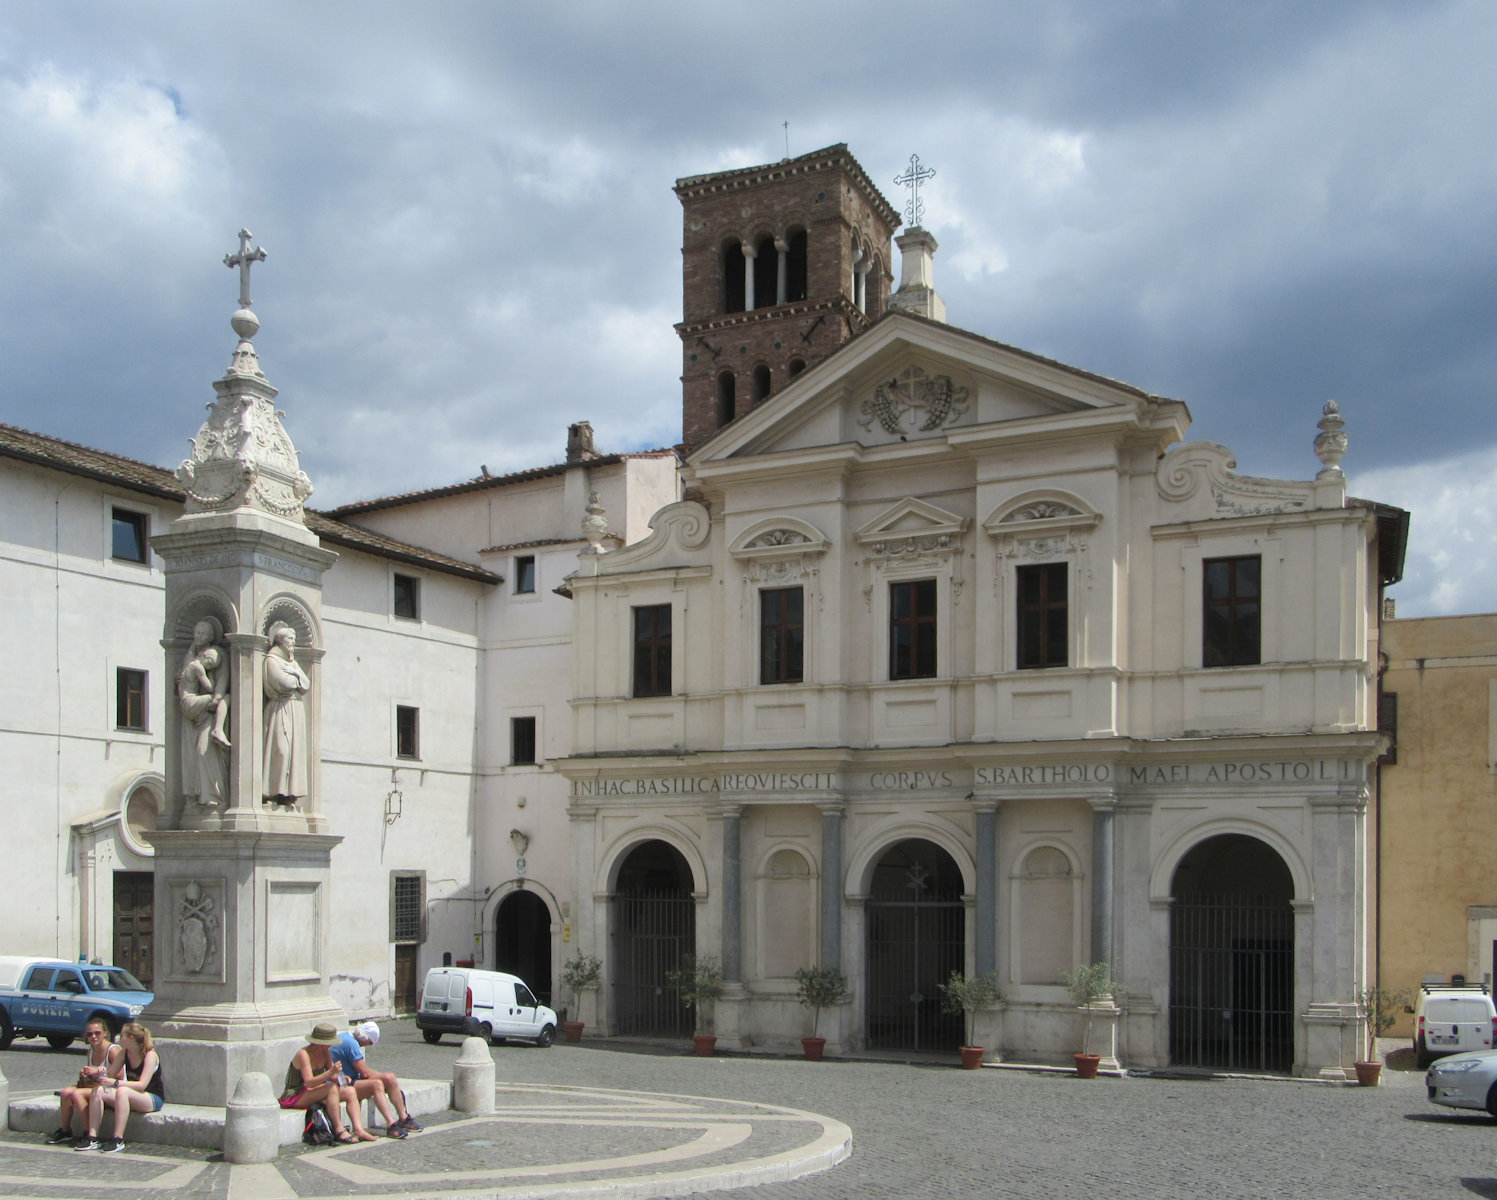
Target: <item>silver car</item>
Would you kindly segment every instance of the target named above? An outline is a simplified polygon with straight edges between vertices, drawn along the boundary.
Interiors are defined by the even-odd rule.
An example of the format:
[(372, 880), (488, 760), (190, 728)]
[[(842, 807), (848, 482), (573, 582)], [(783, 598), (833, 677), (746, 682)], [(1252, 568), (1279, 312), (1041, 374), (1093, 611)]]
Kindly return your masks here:
[(1452, 1107), (1484, 1110), (1497, 1118), (1497, 1051), (1485, 1050), (1460, 1053), (1436, 1060), (1426, 1074), (1427, 1095), (1431, 1102)]

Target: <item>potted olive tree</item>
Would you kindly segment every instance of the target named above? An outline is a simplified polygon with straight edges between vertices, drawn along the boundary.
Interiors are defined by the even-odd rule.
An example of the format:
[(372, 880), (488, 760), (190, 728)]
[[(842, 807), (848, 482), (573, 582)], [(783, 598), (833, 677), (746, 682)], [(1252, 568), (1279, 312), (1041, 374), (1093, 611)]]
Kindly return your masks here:
[(1359, 1015), (1366, 1024), (1367, 1054), (1364, 1060), (1353, 1062), (1358, 1085), (1375, 1087), (1379, 1085), (1382, 1064), (1376, 1053), (1376, 1039), (1388, 1030), (1396, 1020), (1396, 1016), (1411, 1001), (1411, 994), (1406, 991), (1391, 992), (1375, 985), (1358, 992), (1356, 999)]
[(1064, 978), (1071, 1000), (1085, 1015), (1083, 1051), (1074, 1055), (1077, 1076), (1084, 1078), (1096, 1078), (1101, 1056), (1090, 1054), (1090, 1034), (1095, 1004), (1103, 998), (1110, 997), (1123, 988), (1122, 982), (1113, 976), (1110, 963), (1096, 962), (1064, 973)]
[[(598, 958), (583, 954), (579, 951), (563, 965), (560, 978), (561, 984), (571, 992), (579, 1015), (581, 1014), (583, 991), (595, 989), (599, 983), (602, 964)], [(567, 1020), (562, 1024), (567, 1042), (579, 1042), (584, 1028), (583, 1020)]]
[(709, 955), (697, 956), (689, 954), (682, 956), (678, 967), (666, 973), (667, 984), (677, 989), (683, 1005), (695, 1009), (697, 1024), (703, 1031), (694, 1034), (694, 1049), (699, 1056), (710, 1056), (714, 1053), (716, 1036), (708, 1031), (712, 1024), (710, 1004), (722, 995), (723, 989), (722, 969), (718, 958)]
[(804, 1056), (809, 1060), (818, 1061), (822, 1059), (826, 1039), (819, 1037), (819, 1015), (822, 1009), (846, 1003), (851, 997), (844, 975), (836, 967), (811, 967), (798, 968), (795, 975), (798, 986), (797, 999), (801, 1006), (810, 1008), (813, 1012), (812, 1037), (802, 1039)]
[(964, 1030), (966, 1043), (960, 1047), (961, 1064), (964, 1069), (975, 1069), (980, 1067), (986, 1047), (971, 1045), (975, 1041), (974, 1024), (976, 1011), (1002, 999), (995, 972), (969, 976), (954, 970), (946, 983), (937, 985), (942, 994), (941, 1004), (943, 1012), (952, 1013), (961, 1012), (965, 1013)]

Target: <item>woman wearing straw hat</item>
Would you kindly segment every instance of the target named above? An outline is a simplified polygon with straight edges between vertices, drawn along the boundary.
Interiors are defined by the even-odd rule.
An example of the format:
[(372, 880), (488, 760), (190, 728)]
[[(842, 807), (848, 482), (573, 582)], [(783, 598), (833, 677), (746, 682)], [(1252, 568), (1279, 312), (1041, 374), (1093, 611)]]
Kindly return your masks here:
[[(341, 1067), (332, 1059), (328, 1049), (338, 1041), (338, 1029), (330, 1023), (319, 1023), (312, 1031), (307, 1045), (296, 1053), (288, 1069), (284, 1089), (279, 1101), (281, 1108), (306, 1109), (319, 1102), (324, 1103), (337, 1141), (344, 1144), (378, 1140), (363, 1127), (359, 1110), (360, 1106), (354, 1088), (341, 1085)], [(344, 1128), (340, 1111), (340, 1101), (347, 1106), (353, 1133)]]

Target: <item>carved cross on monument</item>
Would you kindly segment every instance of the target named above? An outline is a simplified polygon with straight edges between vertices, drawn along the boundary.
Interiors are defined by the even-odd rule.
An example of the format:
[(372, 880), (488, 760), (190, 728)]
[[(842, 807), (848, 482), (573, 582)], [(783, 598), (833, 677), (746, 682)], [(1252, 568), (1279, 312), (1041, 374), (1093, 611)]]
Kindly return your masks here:
[(261, 247), (249, 248), (253, 235), (246, 229), (239, 230), (240, 250), (238, 254), (225, 255), (224, 264), (231, 268), (238, 268), (240, 272), (240, 288), (239, 303), (241, 308), (246, 309), (251, 308), (250, 289), (250, 272), (252, 264), (257, 261), (266, 261), (267, 252)]
[(908, 168), (892, 180), (897, 184), (909, 187), (911, 194), (910, 199), (905, 208), (905, 221), (908, 226), (919, 227), (923, 218), (924, 205), (919, 195), (920, 184), (924, 181), (935, 177), (935, 170), (921, 165), (917, 154), (912, 154)]

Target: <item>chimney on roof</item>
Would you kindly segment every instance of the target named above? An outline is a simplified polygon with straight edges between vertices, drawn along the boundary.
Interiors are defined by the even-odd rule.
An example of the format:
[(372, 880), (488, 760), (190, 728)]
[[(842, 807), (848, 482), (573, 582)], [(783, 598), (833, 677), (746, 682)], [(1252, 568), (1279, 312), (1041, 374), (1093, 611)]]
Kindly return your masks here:
[(570, 464), (595, 458), (593, 429), (588, 421), (581, 421), (569, 425), (566, 455), (566, 462)]

